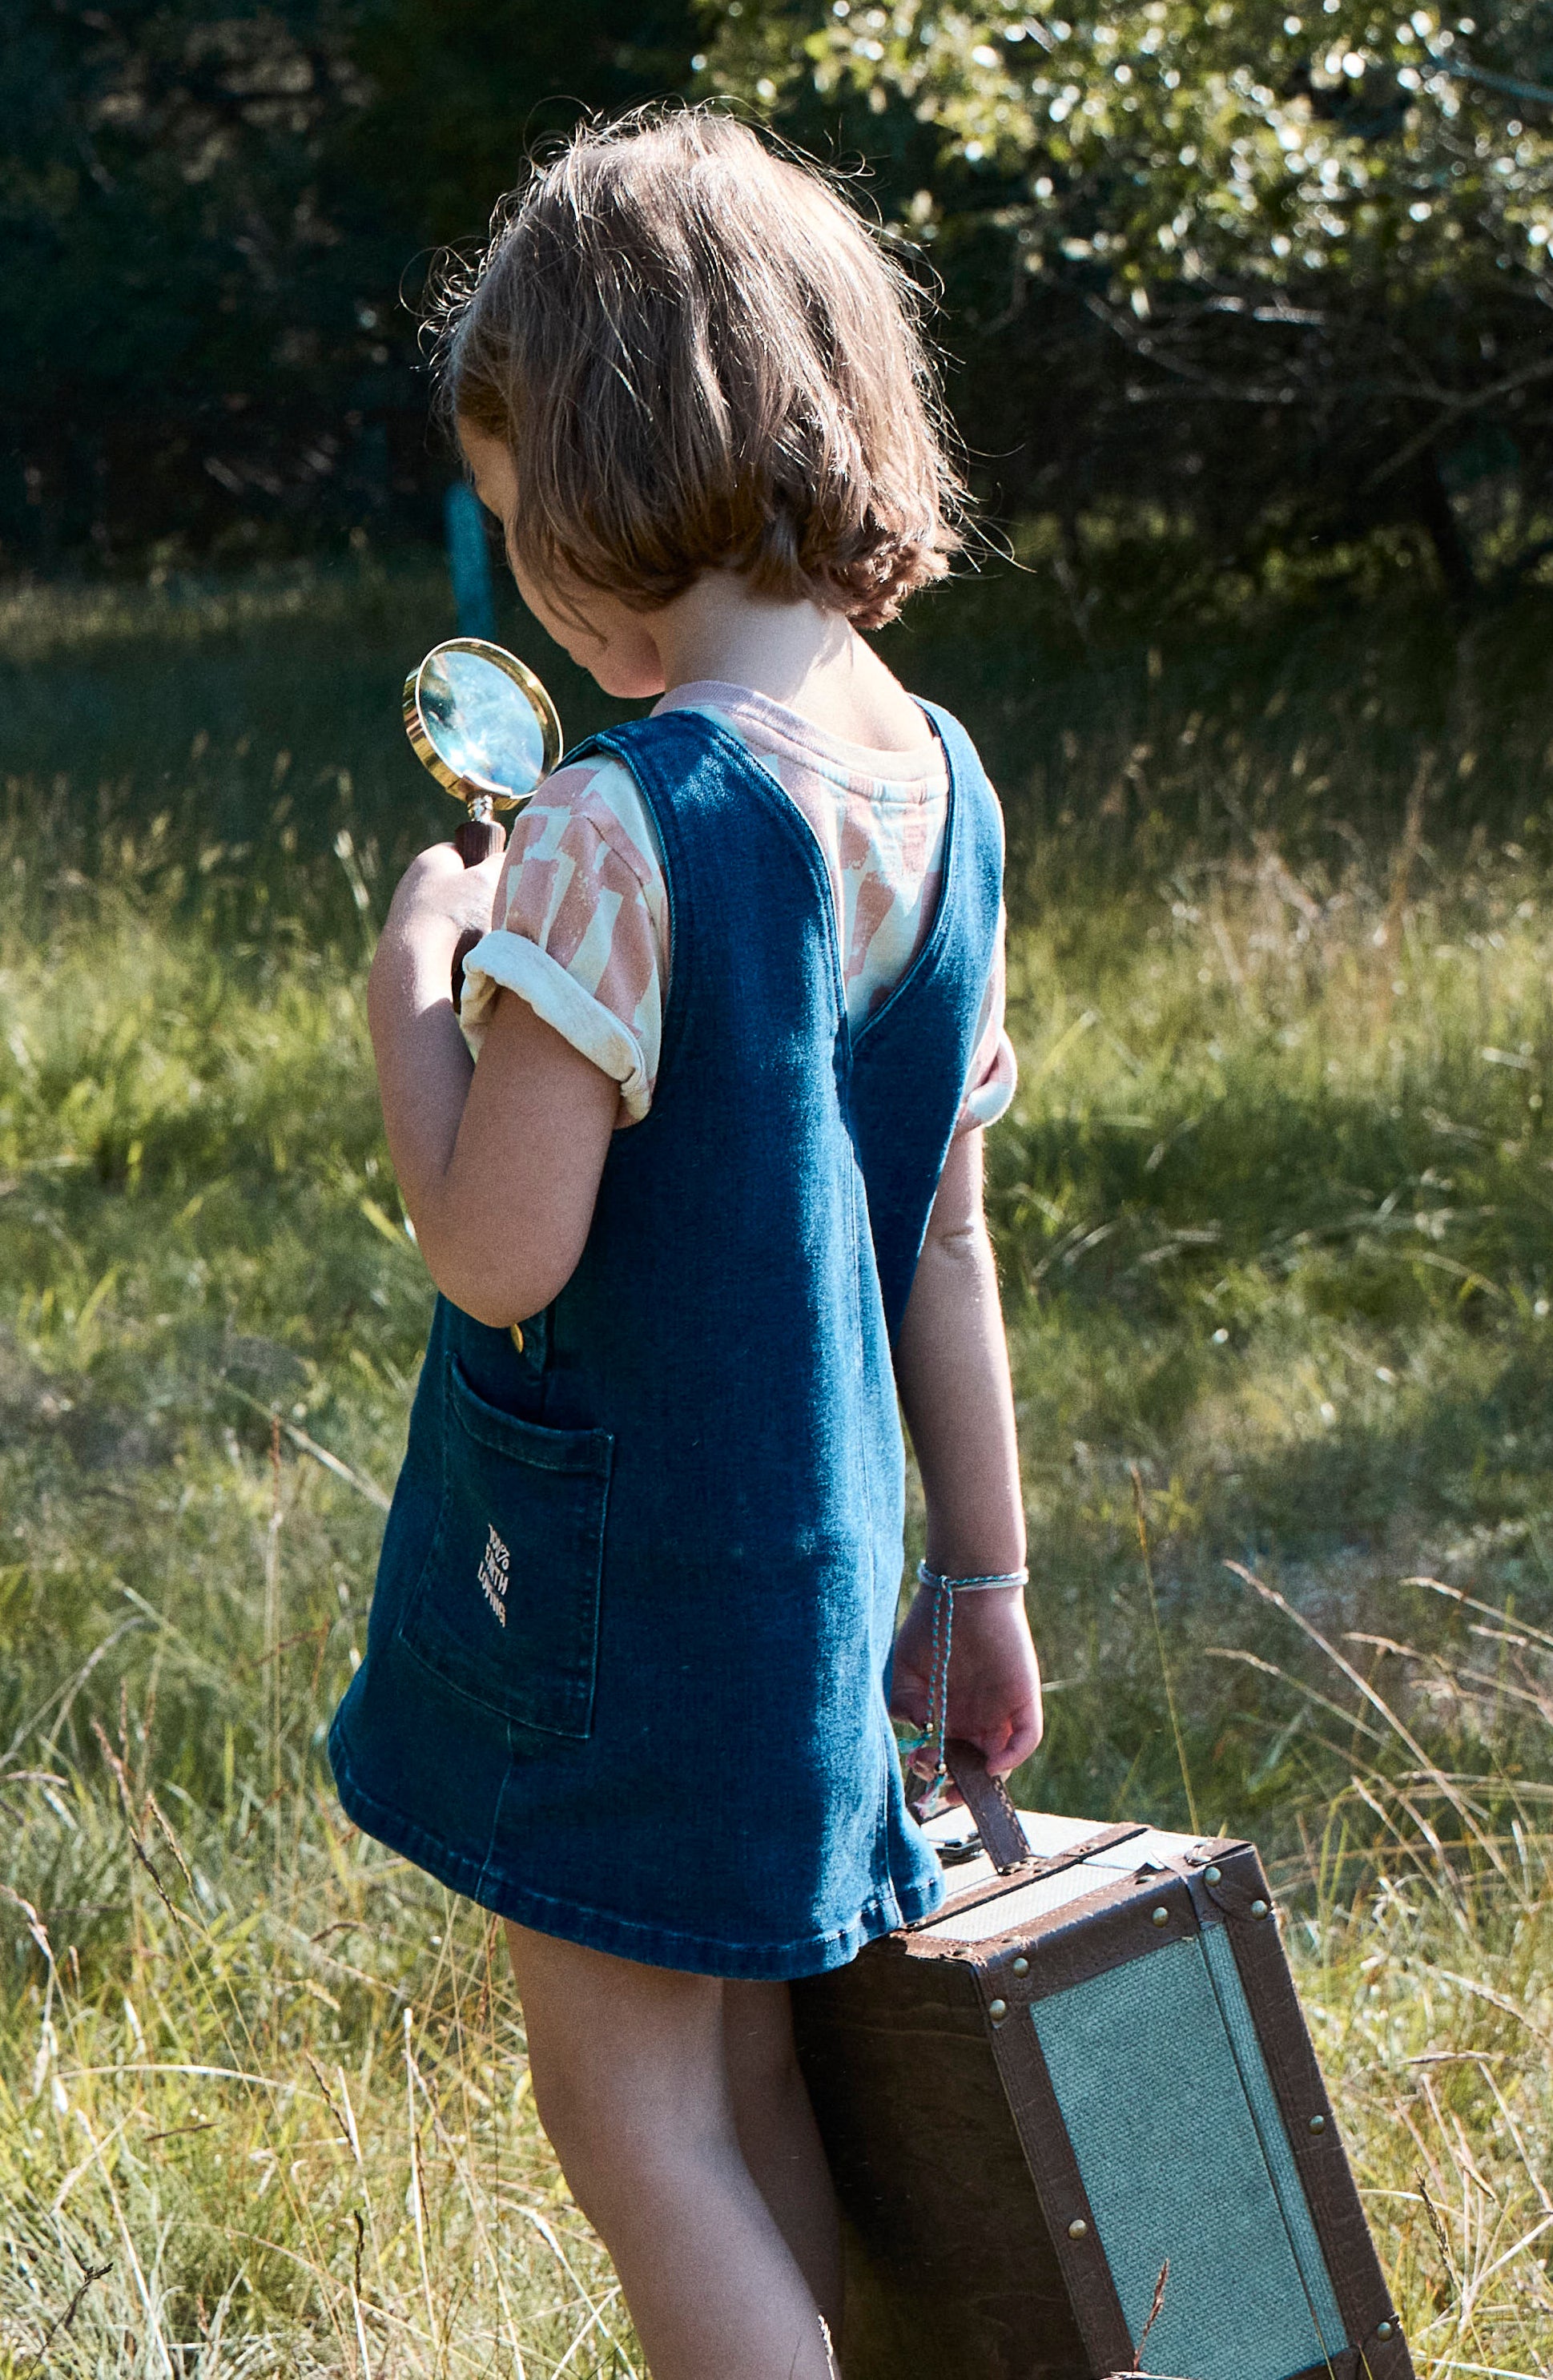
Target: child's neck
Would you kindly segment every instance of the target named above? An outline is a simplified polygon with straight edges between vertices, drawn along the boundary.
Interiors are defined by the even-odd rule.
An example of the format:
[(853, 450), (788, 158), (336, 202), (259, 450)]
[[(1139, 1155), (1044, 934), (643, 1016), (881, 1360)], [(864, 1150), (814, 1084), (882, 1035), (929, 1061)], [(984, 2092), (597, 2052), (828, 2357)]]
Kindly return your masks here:
[(661, 660), (666, 690), (708, 680), (746, 687), (787, 707), (833, 735), (878, 751), (923, 749), (932, 739), (927, 718), (875, 652), (842, 615), (808, 601), (783, 601), (754, 594), (736, 573), (707, 572), (686, 593), (647, 618)]

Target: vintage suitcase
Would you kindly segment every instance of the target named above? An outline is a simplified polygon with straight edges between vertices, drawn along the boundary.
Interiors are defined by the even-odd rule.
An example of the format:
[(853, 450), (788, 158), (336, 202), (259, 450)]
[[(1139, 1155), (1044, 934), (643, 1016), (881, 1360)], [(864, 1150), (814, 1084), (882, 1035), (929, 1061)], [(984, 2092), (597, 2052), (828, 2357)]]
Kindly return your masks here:
[(958, 1746), (954, 1768), (981, 1840), (958, 1808), (931, 1821), (952, 1894), (938, 1916), (871, 1945), (851, 1966), (794, 1986), (799, 2049), (844, 2211), (848, 2265), (843, 2363), (845, 2380), (1086, 2380), (1135, 2372), (1192, 2380), (1408, 2380), (1413, 2373), (1296, 1999), (1266, 1876), (1252, 1845), (1015, 1812), (972, 1753)]

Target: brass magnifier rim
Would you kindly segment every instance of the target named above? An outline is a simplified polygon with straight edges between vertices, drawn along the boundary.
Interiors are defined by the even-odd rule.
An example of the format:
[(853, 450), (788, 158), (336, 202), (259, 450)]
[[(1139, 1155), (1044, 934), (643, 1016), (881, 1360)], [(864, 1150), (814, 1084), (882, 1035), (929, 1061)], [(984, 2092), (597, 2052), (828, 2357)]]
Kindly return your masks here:
[(515, 809), (531, 797), (531, 793), (522, 795), (475, 775), (458, 773), (440, 754), (430, 734), (421, 703), (421, 683), (428, 666), (448, 653), (470, 653), (498, 669), (520, 688), (540, 722), (543, 740), (540, 782), (554, 769), (563, 749), (562, 728), (554, 704), (540, 678), (508, 650), (482, 638), (461, 637), (443, 640), (430, 650), (405, 681), (403, 714), (407, 737), (420, 762), (444, 789), (466, 805), (487, 804), (495, 810)]

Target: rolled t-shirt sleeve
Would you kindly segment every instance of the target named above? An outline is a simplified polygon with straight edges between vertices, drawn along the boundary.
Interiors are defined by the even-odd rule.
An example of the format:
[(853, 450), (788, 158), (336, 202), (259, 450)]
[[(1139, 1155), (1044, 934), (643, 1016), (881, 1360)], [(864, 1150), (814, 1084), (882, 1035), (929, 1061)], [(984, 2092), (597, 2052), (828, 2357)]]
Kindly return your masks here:
[(618, 762), (603, 761), (560, 771), (517, 820), (499, 890), (493, 928), (467, 955), (460, 1014), (467, 1039), (476, 1055), (500, 991), (511, 990), (620, 1087), (622, 1124), (640, 1121), (649, 1107), (661, 1046), (667, 914), (662, 872), (653, 833), (633, 780)]
[(976, 1042), (955, 1134), (991, 1124), (1005, 1112), (1013, 1100), (1017, 1082), (1017, 1061), (1005, 1027), (1006, 978), (1005, 944), (1007, 917), (1000, 913), (994, 957), (984, 997)]

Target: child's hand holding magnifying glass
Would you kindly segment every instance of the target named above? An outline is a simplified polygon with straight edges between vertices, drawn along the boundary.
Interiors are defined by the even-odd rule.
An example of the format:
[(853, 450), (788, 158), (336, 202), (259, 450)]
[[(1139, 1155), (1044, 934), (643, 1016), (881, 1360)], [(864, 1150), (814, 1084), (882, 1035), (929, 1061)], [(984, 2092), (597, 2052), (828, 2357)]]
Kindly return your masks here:
[(438, 782), (466, 804), (467, 815), (452, 842), (470, 881), (457, 886), (444, 848), (427, 851), (411, 866), (395, 896), (395, 906), (406, 919), (423, 908), (457, 925), (452, 965), (454, 1002), (459, 1003), (465, 956), (488, 929), (505, 836), (495, 813), (521, 807), (557, 763), (563, 735), (554, 706), (539, 678), (505, 649), (479, 638), (450, 639), (433, 648), (406, 682), (403, 704), (406, 733), (418, 756)]

